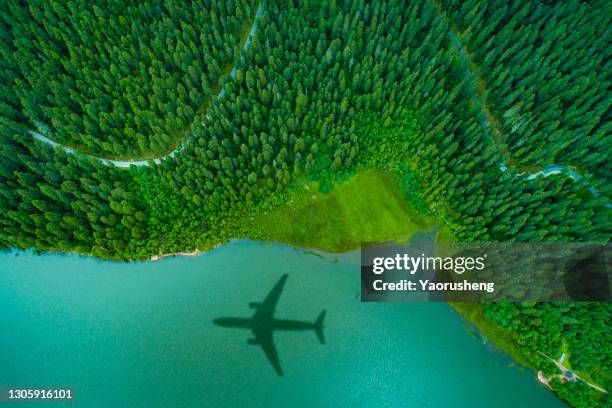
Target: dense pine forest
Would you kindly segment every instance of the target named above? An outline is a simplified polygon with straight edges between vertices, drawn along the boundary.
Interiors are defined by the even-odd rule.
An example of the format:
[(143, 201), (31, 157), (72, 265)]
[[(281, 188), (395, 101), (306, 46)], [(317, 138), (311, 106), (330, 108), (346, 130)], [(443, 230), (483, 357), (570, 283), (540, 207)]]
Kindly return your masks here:
[(454, 28), (459, 30), (477, 69), (481, 87), (486, 98), (490, 103), (490, 113), (499, 130), (499, 136), (515, 166), (528, 168), (546, 165), (552, 161), (576, 167), (585, 174), (593, 174), (610, 195), (610, 184), (604, 182), (610, 179), (612, 170), (609, 165), (610, 103), (609, 93), (611, 56), (609, 24), (612, 11), (612, 5), (606, 1), (583, 2), (514, 2), (473, 0), (469, 1), (451, 1), (447, 8)]
[(201, 1), (156, 2), (103, 1), (99, 2), (41, 0), (28, 2), (8, 1), (0, 5), (2, 38), (3, 78), (1, 102), (3, 113), (22, 123), (51, 131), (55, 140), (103, 157), (145, 157), (154, 153), (168, 152), (185, 134), (186, 128), (204, 112), (221, 79), (236, 57), (241, 40), (254, 12), (254, 2), (241, 1), (209, 2), (204, 8)]
[[(254, 231), (250, 221), (257, 214), (280, 207), (308, 181), (317, 181), (323, 191), (363, 169), (376, 168), (395, 174), (415, 209), (444, 223), (456, 241), (608, 242), (612, 232), (610, 106), (611, 3), (603, 1), (437, 1), (429, 0), (323, 1), (309, 0), (265, 1), (251, 47), (241, 47), (260, 3), (253, 1), (144, 1), (136, 5), (124, 0), (70, 1), (5, 1), (0, 4), (0, 226), (0, 246), (91, 253), (104, 258), (139, 259), (165, 252), (209, 248), (236, 236), (266, 237), (265, 231)], [(612, 309), (608, 303), (483, 303), (481, 315), (498, 326), (526, 364), (552, 375), (554, 367), (537, 353), (556, 355), (562, 350), (570, 350), (573, 369), (608, 390), (612, 388), (609, 339)], [(608, 406), (610, 398), (579, 383), (554, 384), (555, 393), (576, 407)], [(121, 169), (97, 161), (95, 157), (153, 158), (170, 151), (186, 140), (183, 150), (157, 164)], [(580, 175), (580, 180), (564, 174), (528, 177), (556, 163)], [(73, 154), (31, 138), (30, 129), (77, 150)], [(212, 102), (222, 88), (226, 97)]]

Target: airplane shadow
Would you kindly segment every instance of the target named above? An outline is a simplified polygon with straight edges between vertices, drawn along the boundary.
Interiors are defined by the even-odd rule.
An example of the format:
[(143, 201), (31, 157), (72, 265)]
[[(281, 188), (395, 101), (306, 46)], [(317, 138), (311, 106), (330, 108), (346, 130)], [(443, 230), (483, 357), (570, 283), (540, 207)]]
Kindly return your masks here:
[(255, 310), (251, 317), (223, 317), (212, 320), (214, 324), (222, 327), (240, 329), (250, 329), (253, 337), (246, 340), (249, 345), (257, 345), (261, 347), (270, 363), (279, 376), (283, 376), (283, 373), (277, 351), (274, 342), (273, 335), (274, 331), (314, 331), (321, 344), (325, 343), (323, 328), (323, 322), (327, 311), (322, 310), (314, 322), (301, 321), (297, 320), (277, 319), (274, 316), (275, 309), (287, 279), (288, 275), (284, 274), (275, 285), (262, 302), (250, 302), (249, 307)]

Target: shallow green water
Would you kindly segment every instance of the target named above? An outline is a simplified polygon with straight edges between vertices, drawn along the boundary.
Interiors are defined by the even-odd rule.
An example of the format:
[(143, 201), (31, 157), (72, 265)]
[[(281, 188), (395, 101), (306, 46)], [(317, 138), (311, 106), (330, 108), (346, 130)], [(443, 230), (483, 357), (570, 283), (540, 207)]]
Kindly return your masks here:
[[(359, 292), (359, 254), (348, 254), (326, 259), (282, 245), (237, 241), (201, 256), (128, 264), (67, 255), (36, 255), (30, 252), (0, 253), (0, 387), (53, 386), (74, 388), (76, 399), (70, 406), (103, 407), (275, 406), (454, 407), (559, 407), (564, 405), (537, 383), (532, 372), (514, 367), (509, 359), (467, 332), (461, 319), (445, 304), (362, 304), (356, 296)], [(327, 344), (321, 346), (312, 332), (275, 332), (275, 342), (286, 377), (277, 377), (258, 346), (247, 345), (250, 332), (213, 326), (212, 319), (224, 316), (250, 316), (249, 301), (261, 301), (283, 273), (290, 274), (277, 308), (276, 317), (313, 321), (322, 308), (327, 310), (325, 333)]]

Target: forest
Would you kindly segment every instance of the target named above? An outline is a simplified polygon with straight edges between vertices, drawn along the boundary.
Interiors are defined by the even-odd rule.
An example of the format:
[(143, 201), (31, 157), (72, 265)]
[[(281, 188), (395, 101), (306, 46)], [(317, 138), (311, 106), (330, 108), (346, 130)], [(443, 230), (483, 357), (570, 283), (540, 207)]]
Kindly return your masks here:
[[(48, 0), (27, 1), (7, 0), (0, 3), (0, 226), (0, 246), (83, 253), (114, 259), (141, 259), (168, 252), (209, 248), (234, 237), (244, 237), (254, 216), (282, 206), (307, 181), (316, 181), (324, 194), (337, 182), (368, 168), (392, 173), (417, 211), (447, 227), (455, 241), (609, 242), (612, 229), (610, 139), (612, 4), (604, 1), (518, 1), (292, 0), (266, 1), (250, 48), (240, 48), (260, 3), (253, 1), (143, 1), (136, 5), (124, 0), (70, 1)], [(612, 309), (609, 303), (482, 303), (483, 315), (510, 334), (510, 341), (532, 368), (552, 373), (554, 368), (536, 352), (556, 355), (565, 348), (571, 349), (573, 369), (605, 388), (612, 389), (609, 340)], [(581, 384), (555, 384), (556, 394), (576, 407), (608, 406), (610, 398)], [(158, 163), (122, 169), (99, 162), (95, 157), (151, 159), (169, 152), (184, 142), (181, 152)], [(565, 174), (528, 177), (551, 165), (560, 165), (580, 175), (583, 183)], [(74, 154), (33, 139), (29, 130), (39, 131), (58, 143), (75, 148)], [(212, 101), (222, 88), (226, 97)]]
[(27, 2), (27, 8), (19, 1), (6, 1), (0, 5), (2, 38), (3, 84), (0, 105), (4, 114), (21, 123), (50, 131), (56, 140), (101, 157), (147, 157), (172, 150), (192, 122), (204, 112), (221, 80), (236, 57), (241, 39), (254, 11), (253, 2), (239, 1), (213, 2), (202, 8), (201, 1), (138, 2), (120, 1), (97, 2), (40, 0)]

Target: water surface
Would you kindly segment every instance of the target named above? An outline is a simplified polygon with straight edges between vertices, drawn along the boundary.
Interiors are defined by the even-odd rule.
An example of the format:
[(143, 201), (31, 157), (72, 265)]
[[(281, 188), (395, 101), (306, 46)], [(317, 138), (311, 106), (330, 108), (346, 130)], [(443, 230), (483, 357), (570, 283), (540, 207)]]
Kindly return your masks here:
[[(510, 359), (465, 330), (463, 321), (446, 304), (410, 303), (365, 304), (359, 301), (359, 257), (356, 253), (330, 257), (321, 257), (283, 245), (237, 241), (200, 256), (165, 259), (157, 262), (121, 263), (68, 255), (37, 255), (30, 252), (0, 253), (0, 387), (73, 387), (76, 397), (73, 407), (188, 407), (353, 406), (376, 407), (562, 407), (562, 403), (536, 381), (532, 372), (514, 366)], [(277, 317), (313, 321), (322, 309), (326, 309), (325, 327), (326, 344), (321, 346), (313, 332), (281, 332), (274, 335), (285, 377), (277, 376), (259, 347), (247, 344), (250, 332), (213, 326), (212, 319), (224, 316), (251, 316), (248, 301), (261, 301), (283, 273), (290, 274), (276, 310)]]

